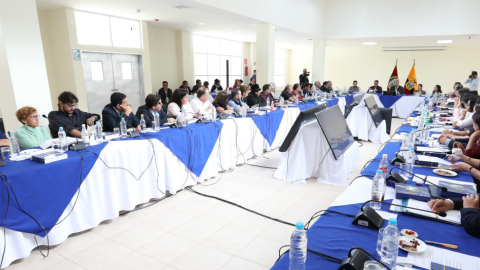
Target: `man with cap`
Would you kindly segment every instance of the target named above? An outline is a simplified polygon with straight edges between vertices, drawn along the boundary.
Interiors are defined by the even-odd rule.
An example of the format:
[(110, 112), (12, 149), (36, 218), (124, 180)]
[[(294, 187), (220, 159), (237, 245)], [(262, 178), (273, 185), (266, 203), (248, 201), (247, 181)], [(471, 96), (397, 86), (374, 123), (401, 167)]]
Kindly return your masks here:
[(258, 84), (253, 84), (251, 88), (251, 90), (247, 97), (247, 104), (250, 108), (251, 107), (260, 103), (259, 95), (261, 90)]
[(191, 95), (192, 94), (196, 93), (198, 89), (202, 86), (202, 83), (200, 79), (198, 79), (196, 80), (196, 84), (192, 89)]
[(212, 87), (211, 91), (212, 93), (220, 91), (224, 90), (223, 89), (221, 85), (220, 86), (220, 81), (219, 79), (215, 79), (214, 84)]
[(378, 85), (379, 81), (377, 80), (375, 80), (374, 83), (374, 85), (369, 88), (367, 92), (370, 92), (371, 91), (375, 93), (382, 94), (382, 87)]

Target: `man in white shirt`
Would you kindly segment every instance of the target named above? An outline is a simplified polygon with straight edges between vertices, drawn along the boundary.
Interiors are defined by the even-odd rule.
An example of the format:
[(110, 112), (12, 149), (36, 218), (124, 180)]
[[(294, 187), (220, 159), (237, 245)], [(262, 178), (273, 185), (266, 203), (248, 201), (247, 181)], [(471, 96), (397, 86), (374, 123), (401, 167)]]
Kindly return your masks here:
[(476, 71), (472, 71), (471, 76), (470, 74), (469, 78), (464, 82), (469, 84), (470, 93), (478, 95), (478, 88), (480, 81), (480, 77), (479, 79), (478, 74)]
[(316, 81), (314, 84), (313, 89), (312, 89), (314, 93), (319, 94), (317, 95), (322, 95), (322, 91), (320, 90), (321, 84), (319, 81)]
[(213, 107), (211, 102), (209, 100), (209, 91), (203, 86), (198, 89), (196, 93), (196, 97), (190, 101), (190, 104), (192, 108), (195, 113), (205, 114), (208, 112), (210, 112)]

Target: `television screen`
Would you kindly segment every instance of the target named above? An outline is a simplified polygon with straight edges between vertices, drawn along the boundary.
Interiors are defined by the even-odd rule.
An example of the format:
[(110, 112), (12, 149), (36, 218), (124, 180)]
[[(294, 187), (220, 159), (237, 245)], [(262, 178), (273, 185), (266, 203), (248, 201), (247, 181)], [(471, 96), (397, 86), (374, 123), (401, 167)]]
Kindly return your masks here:
[(318, 105), (305, 110), (300, 112), (300, 113), (297, 118), (286, 137), (281, 146), (279, 150), (281, 152), (286, 152), (299, 130), (301, 126), (305, 124), (315, 120), (315, 113), (324, 110), (328, 107), (328, 103), (327, 102), (323, 102)]
[(322, 129), (324, 135), (329, 144), (331, 150), (335, 158), (336, 159), (340, 158), (345, 152), (355, 141), (344, 117), (338, 105), (337, 105), (317, 113), (316, 112), (316, 117)]
[(364, 98), (365, 94), (366, 93), (361, 93), (363, 94), (358, 94), (353, 97), (350, 103), (350, 104), (345, 106), (344, 118), (346, 119), (355, 106), (359, 105), (362, 99)]
[(367, 107), (371, 116), (376, 127), (384, 120), (381, 112), (379, 109), (377, 104), (374, 98), (374, 96), (370, 96), (364, 99), (366, 107)]

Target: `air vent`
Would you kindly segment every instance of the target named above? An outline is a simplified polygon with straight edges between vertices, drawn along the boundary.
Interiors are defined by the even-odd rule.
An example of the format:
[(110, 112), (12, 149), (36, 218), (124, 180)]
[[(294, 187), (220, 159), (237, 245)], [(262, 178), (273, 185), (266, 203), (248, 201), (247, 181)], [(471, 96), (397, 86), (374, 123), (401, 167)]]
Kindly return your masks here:
[(188, 7), (181, 5), (179, 6), (173, 6), (174, 8), (181, 9), (187, 9)]
[(383, 46), (382, 51), (388, 51), (386, 52), (393, 51), (445, 51), (446, 49), (446, 47), (434, 46), (436, 47), (384, 47)]

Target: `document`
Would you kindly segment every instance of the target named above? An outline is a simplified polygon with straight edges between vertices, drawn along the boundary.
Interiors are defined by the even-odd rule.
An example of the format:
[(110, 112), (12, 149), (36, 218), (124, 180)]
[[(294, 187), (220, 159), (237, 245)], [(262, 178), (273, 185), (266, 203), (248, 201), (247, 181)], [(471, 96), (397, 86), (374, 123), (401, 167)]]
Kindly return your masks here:
[(430, 162), (438, 163), (441, 164), (450, 165), (453, 164), (449, 162), (449, 161), (441, 159), (441, 158), (430, 156), (421, 155), (417, 155), (417, 157), (419, 161)]
[[(436, 263), (445, 266), (452, 267), (456, 269), (465, 270), (480, 270), (480, 258), (463, 254), (456, 252), (428, 245), (428, 249), (424, 252), (419, 254), (417, 253), (408, 253), (407, 259), (412, 259), (416, 261), (415, 266), (427, 269), (431, 269), (431, 264)], [(448, 243), (451, 244), (456, 244), (454, 243)]]
[[(404, 208), (392, 205), (390, 208), (390, 211), (399, 212), (408, 212), (414, 214), (419, 215), (430, 218), (451, 222), (457, 224), (461, 224), (461, 214), (459, 210), (450, 210), (446, 212), (447, 216), (445, 217), (441, 217), (434, 213), (430, 213), (409, 208)], [(392, 202), (392, 204), (404, 205), (415, 208), (428, 211), (432, 211), (426, 202), (410, 199), (409, 198), (405, 205), (405, 200), (395, 199)]]
[(444, 149), (435, 147), (436, 148), (430, 147), (417, 147), (417, 151), (422, 152), (433, 152), (442, 153), (447, 151), (445, 150)]
[(391, 218), (397, 219), (398, 214), (394, 213), (387, 212), (379, 210), (376, 210), (377, 213), (385, 220), (389, 220)]

